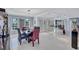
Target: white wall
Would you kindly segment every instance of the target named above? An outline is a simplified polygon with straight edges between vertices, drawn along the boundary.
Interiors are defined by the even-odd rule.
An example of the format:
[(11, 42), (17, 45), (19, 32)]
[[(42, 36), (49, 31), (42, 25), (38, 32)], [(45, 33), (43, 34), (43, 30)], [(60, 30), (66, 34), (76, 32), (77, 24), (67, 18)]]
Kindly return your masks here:
[(71, 40), (71, 20), (67, 18), (67, 19), (64, 20), (64, 23), (66, 34), (69, 38), (70, 37)]

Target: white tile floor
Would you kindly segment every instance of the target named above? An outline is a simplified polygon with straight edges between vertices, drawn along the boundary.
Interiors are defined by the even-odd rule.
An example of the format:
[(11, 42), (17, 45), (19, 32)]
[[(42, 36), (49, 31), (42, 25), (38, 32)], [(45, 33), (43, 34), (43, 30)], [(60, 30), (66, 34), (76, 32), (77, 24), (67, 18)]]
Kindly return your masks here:
[(40, 42), (39, 46), (37, 42), (35, 42), (35, 46), (33, 48), (31, 43), (28, 44), (26, 41), (23, 41), (22, 45), (17, 47), (18, 50), (73, 50), (70, 45), (70, 43), (67, 38), (64, 37), (66, 36), (61, 36), (61, 37), (56, 34), (52, 32), (49, 32), (45, 33), (40, 33)]

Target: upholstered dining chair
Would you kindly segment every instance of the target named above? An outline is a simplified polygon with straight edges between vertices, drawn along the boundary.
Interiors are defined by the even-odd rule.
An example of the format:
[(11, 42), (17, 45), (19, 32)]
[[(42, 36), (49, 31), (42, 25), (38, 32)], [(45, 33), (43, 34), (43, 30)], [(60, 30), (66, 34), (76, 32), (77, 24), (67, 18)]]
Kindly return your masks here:
[(24, 39), (27, 40), (27, 36), (26, 33), (22, 34), (21, 33), (20, 29), (18, 28), (17, 27), (18, 35), (18, 40), (21, 46), (21, 42), (23, 38)]
[(34, 48), (34, 43), (37, 39), (38, 41), (38, 45), (39, 43), (39, 39), (40, 27), (35, 27), (33, 31), (32, 40), (32, 45)]

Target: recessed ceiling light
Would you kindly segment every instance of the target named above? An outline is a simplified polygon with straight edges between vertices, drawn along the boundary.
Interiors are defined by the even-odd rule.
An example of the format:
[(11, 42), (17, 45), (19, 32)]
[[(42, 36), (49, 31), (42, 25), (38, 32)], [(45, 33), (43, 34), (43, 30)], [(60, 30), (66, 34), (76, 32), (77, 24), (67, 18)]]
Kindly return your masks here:
[(32, 10), (27, 10), (29, 12)]

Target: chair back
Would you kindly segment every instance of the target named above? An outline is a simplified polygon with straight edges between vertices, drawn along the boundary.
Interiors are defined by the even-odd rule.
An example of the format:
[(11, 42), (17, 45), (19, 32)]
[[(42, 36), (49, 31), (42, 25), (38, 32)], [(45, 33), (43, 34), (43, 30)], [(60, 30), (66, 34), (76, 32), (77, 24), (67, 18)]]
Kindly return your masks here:
[(40, 27), (35, 27), (36, 33), (36, 37), (38, 40), (39, 37)]
[(33, 35), (32, 38), (35, 42), (36, 39), (40, 39), (39, 38), (40, 27), (35, 27), (33, 31)]
[(21, 33), (19, 28), (17, 28), (19, 38), (20, 36), (21, 38)]

